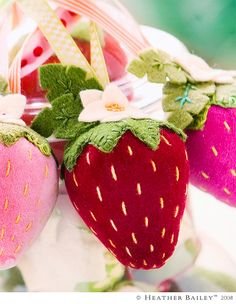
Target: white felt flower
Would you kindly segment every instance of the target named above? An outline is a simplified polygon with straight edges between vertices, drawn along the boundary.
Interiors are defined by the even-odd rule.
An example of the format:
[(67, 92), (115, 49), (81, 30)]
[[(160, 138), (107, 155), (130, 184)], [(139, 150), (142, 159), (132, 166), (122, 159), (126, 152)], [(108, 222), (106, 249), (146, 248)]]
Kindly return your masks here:
[(189, 73), (194, 80), (200, 82), (205, 82), (212, 81), (216, 83), (231, 83), (235, 80), (232, 78), (236, 76), (236, 71), (227, 71), (218, 69), (214, 69), (209, 66), (203, 59), (195, 55), (187, 53), (183, 53), (176, 56), (172, 59), (185, 70)]
[(139, 109), (131, 105), (126, 97), (117, 86), (113, 84), (110, 84), (106, 87), (104, 92), (96, 90), (89, 90), (81, 91), (80, 94), (81, 99), (84, 109), (81, 113), (79, 117), (79, 121), (88, 122), (92, 122), (96, 121), (105, 122), (118, 121), (129, 118), (142, 119), (151, 117), (144, 113)]
[(0, 94), (0, 122), (17, 124), (20, 125), (25, 125), (24, 121), (20, 119), (23, 114), (26, 103), (26, 97), (20, 94), (8, 94), (10, 95), (1, 96)]

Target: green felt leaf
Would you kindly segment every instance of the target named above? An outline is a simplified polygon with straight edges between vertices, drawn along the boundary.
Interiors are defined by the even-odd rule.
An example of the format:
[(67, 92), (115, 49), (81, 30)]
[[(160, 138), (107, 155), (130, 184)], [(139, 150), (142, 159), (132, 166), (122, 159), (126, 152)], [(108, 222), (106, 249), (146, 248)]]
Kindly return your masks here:
[(59, 97), (65, 94), (72, 93), (76, 99), (80, 91), (87, 89), (95, 89), (102, 90), (102, 87), (95, 78), (87, 79), (86, 72), (78, 67), (72, 66), (68, 66), (66, 67), (60, 64), (47, 64), (49, 65), (44, 65), (40, 68), (39, 72), (40, 76), (40, 82), (42, 89), (47, 91), (47, 97), (50, 102)]
[(36, 118), (33, 122), (31, 127), (40, 134), (47, 137), (53, 134), (56, 138), (61, 139), (71, 139), (75, 138), (80, 134), (95, 126), (98, 123), (89, 123), (79, 122), (78, 119), (79, 115), (82, 110), (81, 102), (79, 96), (75, 99), (72, 93), (61, 96), (52, 101), (52, 108), (43, 110)]
[(216, 87), (216, 92), (215, 97), (212, 101), (213, 106), (214, 105), (217, 105), (226, 108), (236, 108), (236, 78), (232, 84), (218, 85)]
[(31, 129), (27, 127), (19, 125), (12, 124), (6, 123), (1, 123), (0, 121), (0, 143), (4, 144), (6, 146), (11, 146), (15, 144), (19, 139), (24, 138), (25, 138), (34, 145), (40, 150), (43, 155), (50, 156), (51, 154), (51, 149), (49, 144), (46, 139), (42, 137)]
[(139, 55), (139, 58), (132, 61), (131, 62), (128, 68), (128, 71), (138, 77), (141, 78), (147, 75), (148, 81), (156, 83), (165, 83), (168, 81), (172, 83), (181, 84), (186, 83), (188, 79), (185, 71), (182, 70), (177, 64), (173, 62), (168, 54), (163, 51), (151, 49), (144, 52)]
[(177, 127), (183, 130), (187, 128), (193, 121), (193, 117), (186, 111), (179, 109), (181, 110), (177, 110), (173, 112), (172, 112), (168, 118), (168, 121)]
[(52, 109), (46, 108), (38, 114), (36, 118), (33, 121), (31, 127), (32, 129), (44, 137), (48, 138), (49, 137), (52, 135), (53, 131), (55, 128), (55, 121)]
[[(95, 127), (90, 129), (86, 132), (81, 135), (73, 141), (70, 142), (65, 151), (64, 158), (64, 163), (67, 169), (71, 171), (75, 165), (79, 156), (82, 152), (84, 148), (87, 144), (91, 144), (97, 148), (101, 151), (105, 153), (110, 153), (114, 148), (117, 144), (119, 140), (126, 131), (130, 131), (138, 138), (149, 147), (154, 150), (157, 150), (160, 140), (160, 125), (167, 128), (171, 129), (175, 132), (176, 128), (169, 124), (167, 124), (150, 119), (142, 119), (138, 120), (130, 119), (117, 122), (112, 122), (99, 124)], [(181, 134), (184, 140), (184, 135), (179, 129), (177, 134)]]
[(216, 87), (214, 83), (199, 83), (193, 84), (189, 83), (184, 85), (179, 85), (171, 83), (167, 83), (163, 89), (163, 101), (162, 99), (163, 111), (171, 113), (168, 120), (175, 125), (181, 129), (189, 127), (191, 129), (197, 130), (201, 129), (204, 125), (206, 120), (210, 102), (214, 95)]

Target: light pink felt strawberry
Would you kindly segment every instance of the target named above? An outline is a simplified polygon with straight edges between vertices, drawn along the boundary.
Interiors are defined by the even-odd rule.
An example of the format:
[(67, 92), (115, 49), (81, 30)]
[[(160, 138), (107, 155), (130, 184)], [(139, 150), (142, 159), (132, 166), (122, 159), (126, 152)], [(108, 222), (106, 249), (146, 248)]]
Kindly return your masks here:
[(30, 245), (37, 237), (43, 228), (51, 213), (56, 201), (58, 192), (58, 184), (57, 165), (51, 153), (50, 147), (46, 140), (32, 130), (24, 126), (23, 122), (19, 118), (22, 113), (18, 112), (19, 107), (22, 107), (22, 96), (18, 95), (8, 95), (0, 97), (0, 186), (0, 269), (6, 269), (15, 266), (19, 261), (21, 257)]

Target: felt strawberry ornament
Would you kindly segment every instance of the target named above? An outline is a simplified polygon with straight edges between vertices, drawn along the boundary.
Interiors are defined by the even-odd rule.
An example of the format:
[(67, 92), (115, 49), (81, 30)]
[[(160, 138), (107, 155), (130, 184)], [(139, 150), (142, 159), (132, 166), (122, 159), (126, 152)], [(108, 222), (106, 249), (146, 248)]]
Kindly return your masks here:
[(161, 267), (172, 254), (178, 240), (180, 222), (184, 212), (186, 199), (189, 170), (184, 141), (184, 134), (172, 125), (153, 120), (137, 108), (128, 103), (126, 96), (113, 84), (109, 84), (105, 65), (99, 47), (98, 39), (94, 43), (92, 38), (91, 50), (96, 45), (96, 56), (91, 55), (93, 64), (99, 77), (95, 78), (88, 77), (87, 73), (79, 67), (53, 64), (43, 66), (40, 70), (40, 79), (42, 88), (48, 92), (47, 97), (51, 103), (52, 107), (41, 112), (34, 121), (32, 127), (45, 136), (53, 135), (57, 138), (69, 140), (64, 156), (64, 168), (62, 173), (69, 196), (75, 208), (86, 224), (95, 235), (122, 264), (135, 268), (151, 269)]
[[(1, 205), (0, 212), (0, 269), (5, 269), (15, 266), (30, 244), (34, 241), (41, 231), (50, 215), (56, 201), (58, 190), (58, 185), (57, 168), (56, 163), (51, 153), (50, 147), (46, 140), (32, 130), (28, 128), (20, 118), (23, 113), (26, 100), (23, 95), (15, 94), (7, 94), (7, 92), (2, 90), (0, 98), (0, 149), (1, 153), (0, 162), (1, 171), (0, 178), (1, 187), (0, 194)], [(1, 80), (1, 88), (6, 87)]]
[(164, 111), (169, 113), (169, 121), (178, 127), (187, 130), (187, 147), (190, 163), (190, 182), (201, 189), (210, 193), (220, 200), (232, 206), (236, 206), (236, 170), (235, 163), (236, 151), (234, 143), (235, 142), (236, 88), (236, 72), (211, 69), (202, 58), (186, 53), (176, 58), (171, 58), (165, 52), (150, 50), (141, 54), (139, 59), (133, 61), (128, 69), (140, 78), (147, 74), (149, 80), (153, 82), (164, 83), (163, 94), (163, 107)]

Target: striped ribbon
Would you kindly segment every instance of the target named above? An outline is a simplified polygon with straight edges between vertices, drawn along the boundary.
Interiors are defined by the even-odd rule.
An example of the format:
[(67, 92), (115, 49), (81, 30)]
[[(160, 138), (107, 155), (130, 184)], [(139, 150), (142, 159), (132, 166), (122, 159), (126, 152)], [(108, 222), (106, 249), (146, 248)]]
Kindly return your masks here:
[(63, 65), (74, 65), (80, 67), (88, 73), (88, 77), (93, 77), (97, 78), (96, 74), (80, 50), (59, 19), (55, 13), (51, 8), (46, 1), (42, 0), (17, 0), (17, 2), (25, 13), (31, 17), (38, 25), (40, 29), (47, 39), (58, 58)]
[(113, 18), (106, 12), (98, 7), (94, 1), (88, 0), (53, 0), (62, 7), (75, 13), (83, 15), (96, 22), (105, 30), (119, 41), (121, 41), (133, 54), (137, 54), (144, 49), (149, 48), (150, 44), (145, 40), (141, 41), (134, 36), (128, 32), (124, 25), (120, 24), (118, 21)]

